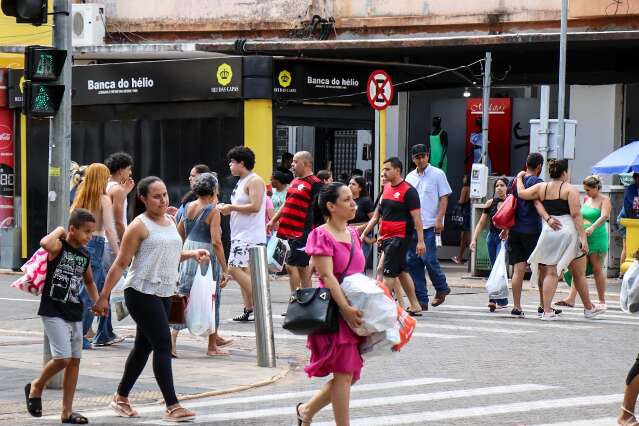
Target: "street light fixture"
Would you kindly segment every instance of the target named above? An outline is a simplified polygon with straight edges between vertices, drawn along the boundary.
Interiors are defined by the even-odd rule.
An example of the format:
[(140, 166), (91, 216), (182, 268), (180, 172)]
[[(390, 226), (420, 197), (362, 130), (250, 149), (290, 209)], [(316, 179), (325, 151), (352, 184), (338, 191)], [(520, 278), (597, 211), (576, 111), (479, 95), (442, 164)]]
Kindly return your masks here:
[(471, 95), (471, 93), (468, 87), (467, 86), (464, 90), (463, 95), (464, 98), (469, 98)]

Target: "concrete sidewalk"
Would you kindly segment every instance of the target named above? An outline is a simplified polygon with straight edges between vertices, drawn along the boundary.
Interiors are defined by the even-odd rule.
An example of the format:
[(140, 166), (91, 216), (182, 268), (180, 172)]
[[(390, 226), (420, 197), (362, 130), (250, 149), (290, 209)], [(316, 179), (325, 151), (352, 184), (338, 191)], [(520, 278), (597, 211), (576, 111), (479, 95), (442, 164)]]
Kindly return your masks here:
[[(234, 340), (229, 350), (231, 357), (208, 357), (205, 352), (206, 340), (189, 335), (187, 331), (181, 333), (178, 343), (179, 358), (173, 361), (173, 372), (176, 389), (181, 400), (236, 392), (270, 384), (284, 377), (291, 366), (304, 362), (302, 353), (298, 350), (292, 350), (284, 344), (278, 344), (278, 368), (261, 368), (256, 365), (255, 338), (235, 336), (229, 331), (223, 335)], [(38, 375), (42, 366), (42, 333), (38, 331), (18, 331), (0, 330), (0, 337), (0, 421), (25, 415), (25, 405), (23, 391), (24, 385)], [(117, 327), (116, 332), (127, 339), (118, 345), (83, 351), (80, 376), (73, 407), (80, 411), (92, 408), (103, 408), (107, 406), (119, 383), (126, 359), (133, 343), (134, 330), (130, 327)], [(137, 405), (160, 402), (162, 398), (153, 375), (151, 358), (133, 390), (131, 398), (133, 404)], [(60, 413), (62, 391), (46, 389), (43, 398), (43, 410), (46, 415)]]

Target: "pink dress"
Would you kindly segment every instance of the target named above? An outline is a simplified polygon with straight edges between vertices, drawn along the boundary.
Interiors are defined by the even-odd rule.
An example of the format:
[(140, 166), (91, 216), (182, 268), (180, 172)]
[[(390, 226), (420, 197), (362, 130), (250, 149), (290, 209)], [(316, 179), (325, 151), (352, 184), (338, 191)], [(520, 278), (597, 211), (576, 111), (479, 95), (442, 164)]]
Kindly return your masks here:
[[(339, 328), (338, 332), (329, 334), (319, 334), (308, 336), (307, 345), (311, 353), (309, 364), (304, 368), (309, 377), (323, 377), (333, 373), (352, 373), (354, 381), (359, 379), (363, 365), (363, 360), (359, 351), (359, 346), (363, 339), (352, 331), (346, 322), (338, 315)], [(348, 270), (344, 273), (350, 257), (350, 244), (336, 241), (334, 237), (322, 225), (312, 231), (307, 239), (306, 251), (309, 256), (331, 256), (333, 260), (333, 269), (337, 279), (341, 275), (345, 276), (364, 271), (365, 262), (358, 234), (355, 229), (348, 227), (353, 237), (354, 248), (353, 257)], [(325, 287), (324, 283), (320, 281), (320, 287)]]

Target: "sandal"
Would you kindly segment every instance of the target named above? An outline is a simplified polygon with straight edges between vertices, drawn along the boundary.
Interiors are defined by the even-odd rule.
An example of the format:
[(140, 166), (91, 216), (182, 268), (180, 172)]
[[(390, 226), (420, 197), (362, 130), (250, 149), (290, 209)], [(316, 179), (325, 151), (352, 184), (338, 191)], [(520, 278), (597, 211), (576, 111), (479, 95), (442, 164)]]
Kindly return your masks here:
[(413, 311), (409, 308), (407, 308), (406, 311), (410, 316), (415, 317), (421, 317), (422, 315), (421, 311)]
[(26, 401), (27, 410), (31, 416), (36, 417), (42, 417), (42, 402), (41, 397), (30, 398), (31, 383), (26, 384), (24, 389)]
[(308, 420), (301, 416), (299, 410), (300, 406), (304, 404), (301, 402), (296, 405), (296, 413), (298, 424), (298, 426), (303, 426), (305, 423), (310, 425), (311, 424), (311, 420)]
[[(169, 422), (187, 422), (191, 421), (195, 419), (195, 413), (191, 414), (192, 412), (181, 406), (178, 406), (171, 409), (167, 409), (164, 416), (163, 415), (163, 420)], [(179, 410), (183, 410), (186, 415), (177, 417), (172, 414)]]
[(78, 413), (74, 412), (72, 412), (68, 418), (61, 421), (61, 423), (66, 424), (87, 424), (89, 423), (88, 419), (84, 416)]
[(563, 300), (554, 303), (555, 306), (559, 306), (566, 307), (574, 308), (574, 304), (572, 304), (572, 305)]
[(133, 410), (129, 402), (127, 401), (118, 400), (116, 395), (114, 395), (109, 405), (112, 410), (120, 417), (124, 417), (131, 418), (140, 417), (137, 411)]
[(625, 426), (635, 426), (639, 425), (639, 422), (637, 422), (636, 418), (634, 413), (622, 406), (623, 407), (620, 407), (622, 411), (630, 415), (631, 417), (627, 419), (622, 423), (619, 423), (620, 425)]
[(228, 339), (220, 338), (216, 340), (216, 345), (219, 347), (224, 347), (230, 345), (232, 342), (233, 344), (234, 339), (230, 338)]
[(207, 353), (206, 355), (210, 357), (226, 357), (231, 355), (230, 352), (221, 350), (218, 347), (216, 350), (212, 351), (207, 351)]

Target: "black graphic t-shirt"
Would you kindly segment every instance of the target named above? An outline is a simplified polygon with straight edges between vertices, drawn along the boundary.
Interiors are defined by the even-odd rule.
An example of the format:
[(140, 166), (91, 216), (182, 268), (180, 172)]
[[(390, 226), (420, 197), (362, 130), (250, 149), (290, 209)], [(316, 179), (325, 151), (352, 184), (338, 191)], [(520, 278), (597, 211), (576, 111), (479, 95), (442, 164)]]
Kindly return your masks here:
[(47, 262), (47, 274), (42, 294), (38, 315), (50, 317), (58, 317), (71, 322), (82, 321), (83, 305), (80, 296), (83, 284), (83, 276), (90, 264), (90, 257), (84, 249), (76, 249), (69, 245), (66, 240), (61, 239), (62, 249), (59, 255), (54, 259)]

